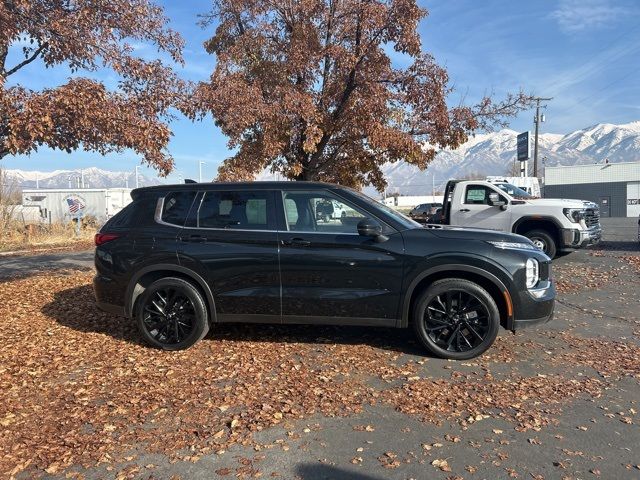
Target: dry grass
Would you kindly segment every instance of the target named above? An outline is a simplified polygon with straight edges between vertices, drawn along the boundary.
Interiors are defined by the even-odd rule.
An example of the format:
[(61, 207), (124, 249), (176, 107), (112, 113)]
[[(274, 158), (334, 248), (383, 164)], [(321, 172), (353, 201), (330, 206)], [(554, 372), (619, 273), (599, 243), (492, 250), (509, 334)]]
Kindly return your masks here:
[(83, 225), (78, 236), (76, 232), (75, 224), (71, 223), (57, 223), (49, 225), (41, 224), (25, 224), (19, 221), (15, 221), (5, 222), (4, 227), (0, 232), (0, 251), (14, 251), (48, 249), (55, 247), (73, 247), (80, 245), (90, 247), (93, 236), (96, 232), (96, 228), (91, 225)]
[(21, 196), (20, 189), (16, 182), (7, 176), (5, 172), (0, 165), (0, 252), (49, 249), (56, 247), (67, 247), (74, 249), (80, 247), (87, 248), (91, 247), (91, 241), (97, 229), (97, 224), (94, 218), (84, 219), (80, 231), (76, 233), (75, 222), (49, 224), (43, 223), (30, 223), (19, 220), (16, 214), (21, 202)]

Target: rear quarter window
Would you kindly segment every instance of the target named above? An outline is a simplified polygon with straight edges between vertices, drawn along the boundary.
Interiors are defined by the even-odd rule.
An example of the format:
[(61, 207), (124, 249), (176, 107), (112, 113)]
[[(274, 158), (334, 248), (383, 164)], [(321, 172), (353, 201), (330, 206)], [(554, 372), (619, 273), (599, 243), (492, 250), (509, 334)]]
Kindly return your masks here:
[(130, 228), (134, 223), (136, 210), (135, 205), (135, 201), (127, 205), (121, 210), (108, 220), (103, 226), (102, 231), (117, 229)]

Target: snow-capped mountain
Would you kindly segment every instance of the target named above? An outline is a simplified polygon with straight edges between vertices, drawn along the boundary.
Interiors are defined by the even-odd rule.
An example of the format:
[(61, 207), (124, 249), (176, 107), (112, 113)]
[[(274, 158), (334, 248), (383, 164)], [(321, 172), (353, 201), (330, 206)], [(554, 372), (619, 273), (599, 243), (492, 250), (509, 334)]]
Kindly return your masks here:
[[(388, 183), (388, 193), (399, 193), (405, 195), (431, 194), (432, 185), (439, 191), (449, 179), (473, 176), (504, 175), (514, 168), (516, 152), (516, 130), (504, 129), (496, 132), (475, 135), (457, 149), (440, 151), (426, 170), (422, 171), (411, 165), (400, 162), (383, 165), (383, 171)], [(611, 163), (620, 162), (640, 161), (640, 120), (630, 123), (618, 125), (602, 123), (566, 134), (541, 133), (539, 137), (539, 168), (543, 168), (542, 162), (547, 166), (600, 163), (608, 159)], [(40, 188), (68, 188), (70, 180), (74, 188), (82, 174), (80, 170), (58, 170), (51, 172), (40, 172), (20, 170), (4, 170), (8, 177), (24, 188), (35, 188), (37, 178)], [(93, 167), (82, 170), (86, 187), (97, 188), (135, 186), (135, 175), (133, 171), (125, 172), (110, 171)], [(145, 186), (163, 183), (158, 179), (139, 174), (139, 186)], [(257, 176), (257, 180), (273, 180), (275, 176), (266, 171)], [(374, 188), (366, 188), (367, 193), (376, 195)]]
[[(440, 189), (447, 180), (472, 176), (504, 175), (513, 169), (516, 152), (516, 139), (518, 132), (506, 128), (496, 132), (475, 135), (456, 150), (443, 150), (438, 153), (434, 160), (425, 171), (404, 163), (387, 164), (382, 167), (388, 183), (388, 192), (407, 195), (430, 194), (433, 183), (436, 189)], [(640, 161), (640, 121), (620, 125), (608, 124), (599, 124), (566, 134), (540, 133), (539, 138), (539, 169), (543, 168), (542, 162), (547, 166), (587, 164), (608, 161), (613, 163), (620, 162)], [(367, 193), (373, 193), (372, 189), (367, 189)]]
[[(4, 171), (9, 180), (24, 188), (35, 188), (37, 184), (42, 188), (61, 188), (78, 187), (84, 178), (84, 188), (102, 188), (135, 187), (135, 171), (107, 171), (93, 166), (82, 170), (56, 170), (51, 172), (29, 171), (16, 169)], [(138, 173), (138, 186), (145, 186), (156, 185), (162, 183), (156, 178), (151, 178)]]

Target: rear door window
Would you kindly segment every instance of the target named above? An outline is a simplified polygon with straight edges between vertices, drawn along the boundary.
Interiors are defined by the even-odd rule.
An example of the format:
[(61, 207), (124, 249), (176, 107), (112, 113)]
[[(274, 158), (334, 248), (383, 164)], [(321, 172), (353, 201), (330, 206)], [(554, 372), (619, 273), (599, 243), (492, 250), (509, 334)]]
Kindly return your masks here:
[(188, 214), (196, 195), (195, 191), (170, 192), (164, 199), (161, 216), (161, 220), (166, 223), (182, 227), (185, 223)]
[(275, 230), (275, 222), (271, 219), (274, 211), (272, 204), (272, 193), (268, 191), (245, 192), (223, 191), (204, 191), (199, 198), (187, 225), (194, 228), (236, 229), (249, 230)]

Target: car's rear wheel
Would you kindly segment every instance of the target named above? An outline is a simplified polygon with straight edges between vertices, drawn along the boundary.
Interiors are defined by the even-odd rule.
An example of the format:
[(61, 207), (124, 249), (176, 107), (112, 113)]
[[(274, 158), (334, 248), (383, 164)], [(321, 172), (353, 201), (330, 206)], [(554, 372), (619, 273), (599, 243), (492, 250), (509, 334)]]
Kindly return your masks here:
[(433, 283), (417, 298), (413, 311), (413, 326), (418, 337), (429, 352), (441, 358), (464, 360), (475, 357), (486, 351), (494, 343), (500, 324), (500, 316), (498, 308), (494, 300), (486, 290), (477, 284), (463, 279), (443, 279)]
[(556, 244), (554, 239), (547, 231), (543, 230), (532, 230), (523, 234), (528, 238), (540, 249), (548, 256), (552, 259), (556, 256), (557, 250)]
[(208, 331), (208, 314), (204, 299), (198, 289), (191, 283), (180, 278), (168, 277), (153, 282), (143, 293), (137, 304), (136, 316), (139, 329), (144, 339), (153, 346), (167, 350), (179, 350), (188, 348), (204, 337)]

